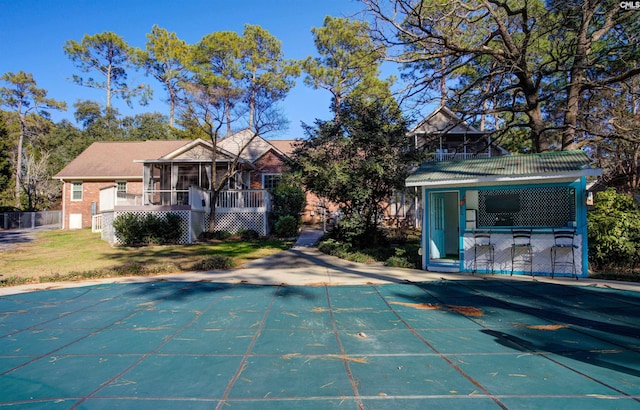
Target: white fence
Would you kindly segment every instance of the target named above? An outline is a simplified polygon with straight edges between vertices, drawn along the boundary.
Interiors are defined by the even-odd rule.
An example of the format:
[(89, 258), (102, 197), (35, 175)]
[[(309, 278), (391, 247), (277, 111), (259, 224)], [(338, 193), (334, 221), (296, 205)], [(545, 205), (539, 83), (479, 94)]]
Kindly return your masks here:
[(62, 225), (62, 211), (40, 211), (38, 212), (14, 212), (0, 213), (0, 228), (7, 230), (12, 229), (31, 229), (44, 226), (61, 227)]

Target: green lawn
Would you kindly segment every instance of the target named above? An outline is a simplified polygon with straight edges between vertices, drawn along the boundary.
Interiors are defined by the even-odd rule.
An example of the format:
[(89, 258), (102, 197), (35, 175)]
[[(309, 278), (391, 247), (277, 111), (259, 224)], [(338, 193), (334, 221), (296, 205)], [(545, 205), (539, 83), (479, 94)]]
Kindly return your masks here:
[(172, 273), (191, 270), (196, 262), (215, 256), (219, 256), (231, 258), (235, 266), (285, 250), (292, 246), (292, 241), (267, 240), (251, 241), (220, 241), (194, 244), (185, 246), (156, 246), (136, 248), (113, 247), (88, 229), (81, 230), (63, 230), (45, 231), (34, 234), (35, 241), (19, 244), (8, 250), (0, 251), (0, 272), (4, 285), (56, 280), (67, 280), (102, 277)]

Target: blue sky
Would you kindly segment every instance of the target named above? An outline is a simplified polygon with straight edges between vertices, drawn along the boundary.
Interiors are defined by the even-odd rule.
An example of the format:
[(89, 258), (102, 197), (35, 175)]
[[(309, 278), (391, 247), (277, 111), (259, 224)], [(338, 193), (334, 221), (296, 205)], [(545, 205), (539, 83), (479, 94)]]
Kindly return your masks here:
[[(310, 28), (321, 26), (326, 15), (345, 17), (350, 16), (362, 8), (359, 2), (348, 0), (141, 0), (0, 0), (0, 73), (23, 71), (33, 74), (38, 86), (47, 90), (49, 97), (67, 102), (69, 109), (64, 113), (51, 112), (55, 121), (65, 118), (73, 121), (73, 103), (80, 99), (96, 100), (104, 104), (104, 95), (102, 91), (74, 85), (69, 79), (73, 74), (81, 74), (62, 50), (66, 40), (80, 41), (84, 35), (112, 31), (123, 37), (131, 46), (143, 48), (146, 42), (146, 35), (155, 23), (173, 33), (191, 45), (209, 33), (227, 30), (242, 32), (244, 24), (260, 25), (281, 41), (286, 59), (301, 59), (316, 52)], [(296, 86), (281, 105), (283, 112), (290, 122), (288, 131), (271, 137), (290, 139), (303, 137), (300, 121), (311, 125), (316, 118), (329, 119), (330, 96), (328, 92), (307, 87), (299, 77)], [(153, 101), (146, 107), (134, 106), (132, 111), (118, 100), (112, 102), (124, 115), (131, 115), (137, 112), (156, 111), (168, 115), (168, 105), (163, 102), (165, 95), (156, 80), (139, 73), (130, 73), (130, 78), (153, 85), (155, 89)]]

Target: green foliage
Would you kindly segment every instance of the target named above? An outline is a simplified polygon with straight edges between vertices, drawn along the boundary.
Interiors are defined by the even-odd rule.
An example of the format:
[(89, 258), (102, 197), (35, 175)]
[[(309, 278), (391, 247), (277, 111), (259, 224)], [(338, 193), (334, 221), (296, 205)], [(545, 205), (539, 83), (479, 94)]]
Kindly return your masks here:
[(306, 206), (306, 194), (300, 186), (291, 182), (286, 181), (282, 181), (271, 191), (272, 203), (272, 216), (276, 221), (280, 216), (290, 215), (298, 218), (304, 211)]
[(106, 108), (111, 109), (111, 96), (119, 96), (131, 107), (131, 98), (140, 98), (140, 103), (145, 106), (152, 92), (149, 87), (141, 84), (136, 86), (128, 83), (127, 78), (127, 70), (133, 67), (134, 59), (134, 49), (128, 45), (122, 37), (112, 32), (105, 32), (92, 35), (84, 35), (80, 43), (73, 40), (68, 40), (63, 47), (65, 53), (75, 64), (80, 71), (85, 73), (96, 72), (105, 79), (97, 80), (92, 76), (85, 77), (73, 74), (72, 81), (79, 85), (104, 90), (106, 94)]
[(340, 239), (359, 246), (375, 245), (381, 237), (378, 226), (384, 213), (381, 204), (391, 196), (394, 190), (403, 189), (404, 181), (415, 158), (415, 153), (406, 149), (406, 124), (396, 103), (375, 100), (369, 101), (358, 98), (348, 98), (341, 104), (335, 121), (316, 121), (316, 128), (307, 127), (308, 138), (295, 153), (292, 168), (297, 174), (305, 187), (319, 196), (339, 205), (344, 214), (338, 229)]
[(328, 239), (319, 243), (318, 248), (321, 252), (347, 260), (359, 263), (372, 263), (376, 260), (371, 256), (363, 252), (353, 248), (349, 244), (333, 239)]
[[(11, 155), (11, 149), (13, 145), (9, 138), (9, 134), (5, 125), (4, 116), (2, 112), (0, 112), (0, 189), (5, 190), (9, 187), (12, 176)], [(6, 194), (7, 198), (10, 194), (9, 192), (4, 193), (0, 191), (0, 199)], [(4, 202), (0, 200), (0, 204), (0, 205)]]
[(237, 232), (237, 233), (243, 241), (254, 241), (260, 239), (260, 235), (257, 231), (249, 229), (242, 229)]
[(297, 218), (291, 215), (284, 215), (279, 217), (279, 218), (275, 224), (275, 235), (281, 238), (286, 238), (296, 236), (298, 233), (299, 223)]
[(142, 246), (152, 244), (170, 244), (177, 243), (182, 233), (180, 227), (181, 223), (181, 219), (178, 215), (172, 214), (168, 214), (164, 217), (160, 217), (153, 214), (146, 214), (142, 216), (134, 213), (126, 213), (117, 216), (114, 220), (113, 225), (116, 235), (120, 242), (124, 246)]
[(335, 106), (339, 107), (343, 99), (357, 90), (365, 93), (378, 90), (378, 86), (391, 84), (391, 79), (384, 83), (377, 79), (382, 55), (380, 50), (367, 34), (369, 27), (367, 23), (348, 19), (326, 16), (322, 27), (312, 29), (318, 57), (307, 57), (302, 64), (306, 76), (304, 82), (315, 89), (322, 89), (329, 90), (333, 96)]
[(218, 270), (225, 270), (232, 269), (235, 265), (232, 258), (228, 256), (222, 255), (213, 255), (202, 259), (195, 263), (191, 266), (191, 270), (199, 271)]
[(226, 240), (233, 236), (232, 232), (221, 230), (220, 231), (216, 231), (210, 232), (206, 231), (201, 233), (199, 237), (200, 240), (208, 240), (212, 239), (219, 240)]
[[(394, 256), (389, 257), (385, 262), (385, 266), (416, 269), (419, 265), (415, 263), (417, 258), (412, 258), (407, 254), (407, 250), (403, 248), (396, 248)], [(415, 254), (417, 255), (417, 251)]]
[(629, 196), (617, 193), (612, 188), (602, 192), (597, 193), (595, 197), (595, 209), (588, 214), (588, 226), (589, 256), (592, 263), (595, 267), (601, 269), (605, 268), (629, 266), (634, 267), (638, 262), (640, 254), (640, 211), (636, 202)]
[(179, 82), (185, 78), (185, 70), (186, 58), (189, 51), (189, 47), (185, 41), (179, 39), (176, 34), (158, 26), (154, 24), (151, 33), (147, 34), (147, 41), (145, 50), (135, 50), (135, 60), (136, 64), (144, 69), (147, 73), (155, 78), (162, 83), (168, 94), (168, 101), (170, 105), (169, 126), (172, 128), (174, 124), (175, 109), (177, 102), (180, 89)]

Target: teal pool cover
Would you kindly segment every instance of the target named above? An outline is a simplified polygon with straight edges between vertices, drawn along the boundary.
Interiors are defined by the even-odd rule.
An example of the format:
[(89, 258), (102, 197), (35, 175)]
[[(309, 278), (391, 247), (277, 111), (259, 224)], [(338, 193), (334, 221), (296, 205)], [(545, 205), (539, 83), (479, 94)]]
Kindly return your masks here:
[(483, 281), (442, 281), (418, 283), (350, 286), (258, 286), (199, 282), (191, 283), (153, 282), (142, 284), (114, 284), (34, 292), (0, 297), (0, 405), (15, 408), (110, 408), (327, 409), (414, 409), (489, 408), (536, 409), (636, 409), (640, 408), (640, 293), (591, 287), (492, 279)]

